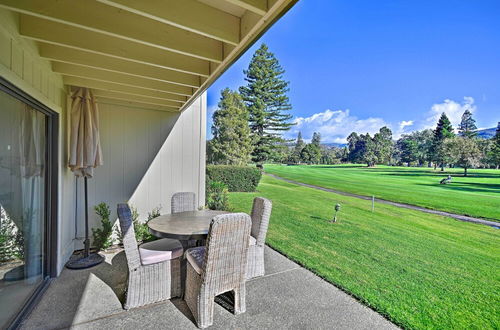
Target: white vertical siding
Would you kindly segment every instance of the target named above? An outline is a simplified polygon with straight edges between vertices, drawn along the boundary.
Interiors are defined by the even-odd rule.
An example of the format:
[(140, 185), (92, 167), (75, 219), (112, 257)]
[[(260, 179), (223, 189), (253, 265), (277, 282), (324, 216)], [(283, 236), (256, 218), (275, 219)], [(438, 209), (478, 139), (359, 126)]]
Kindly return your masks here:
[[(205, 126), (206, 96), (204, 94), (181, 114), (177, 113), (138, 108), (130, 106), (99, 102), (101, 135), (104, 165), (96, 169), (93, 178), (89, 180), (89, 210), (91, 226), (99, 226), (99, 221), (92, 208), (100, 202), (105, 202), (111, 207), (112, 215), (116, 220), (116, 203), (127, 202), (137, 208), (143, 220), (154, 207), (162, 206), (162, 213), (170, 213), (170, 199), (173, 193), (180, 191), (194, 191), (197, 195), (197, 206), (203, 206), (205, 201), (204, 193), (205, 187)], [(79, 195), (78, 236), (82, 237), (84, 233), (83, 220), (83, 179), (79, 179)]]

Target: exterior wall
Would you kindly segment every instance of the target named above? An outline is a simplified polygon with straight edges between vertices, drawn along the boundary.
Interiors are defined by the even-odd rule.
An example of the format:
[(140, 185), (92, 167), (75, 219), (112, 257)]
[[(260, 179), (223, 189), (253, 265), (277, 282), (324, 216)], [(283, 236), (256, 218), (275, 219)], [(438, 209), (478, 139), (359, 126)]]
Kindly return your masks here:
[[(90, 227), (100, 226), (100, 221), (92, 208), (103, 201), (111, 207), (112, 219), (116, 219), (116, 207), (118, 203), (127, 202), (137, 208), (141, 219), (145, 219), (153, 208), (161, 206), (161, 214), (170, 213), (170, 198), (173, 193), (181, 191), (194, 191), (197, 196), (197, 205), (203, 206), (205, 202), (205, 130), (206, 95), (205, 93), (181, 114), (134, 107), (123, 103), (115, 104), (99, 100), (101, 145), (104, 165), (94, 170), (94, 177), (88, 180), (89, 194), (89, 221)], [(78, 205), (77, 236), (80, 240), (76, 248), (81, 248), (84, 231), (83, 179), (78, 180)]]
[(19, 19), (17, 14), (0, 8), (0, 75), (11, 83), (59, 114), (60, 122), (59, 157), (60, 161), (59, 168), (60, 175), (59, 180), (59, 234), (58, 241), (59, 261), (58, 270), (60, 270), (73, 251), (74, 245), (73, 241), (74, 235), (71, 222), (66, 221), (71, 215), (74, 209), (74, 187), (74, 179), (72, 173), (67, 169), (66, 164), (67, 155), (66, 150), (66, 113), (65, 109), (66, 91), (60, 75), (52, 72), (50, 63), (38, 56), (38, 51), (36, 44), (19, 36)]
[[(170, 198), (173, 193), (179, 191), (196, 191), (199, 207), (205, 204), (205, 137), (206, 95), (202, 94), (190, 107), (181, 114), (134, 107), (129, 103), (99, 102), (101, 125), (101, 139), (103, 151), (104, 165), (95, 170), (94, 178), (89, 180), (89, 204), (90, 228), (100, 224), (93, 211), (93, 207), (103, 201), (110, 205), (113, 217), (116, 217), (116, 204), (120, 202), (129, 202), (136, 207), (143, 220), (154, 207), (162, 206), (162, 213), (170, 213)], [(59, 169), (58, 271), (60, 272), (74, 249), (82, 248), (81, 239), (84, 233), (83, 208), (83, 179), (77, 179), (67, 167), (68, 151), (68, 141), (66, 101), (67, 92), (60, 75), (53, 73), (49, 62), (39, 57), (36, 44), (20, 37), (18, 15), (9, 11), (0, 9), (0, 75), (31, 96), (60, 114)]]

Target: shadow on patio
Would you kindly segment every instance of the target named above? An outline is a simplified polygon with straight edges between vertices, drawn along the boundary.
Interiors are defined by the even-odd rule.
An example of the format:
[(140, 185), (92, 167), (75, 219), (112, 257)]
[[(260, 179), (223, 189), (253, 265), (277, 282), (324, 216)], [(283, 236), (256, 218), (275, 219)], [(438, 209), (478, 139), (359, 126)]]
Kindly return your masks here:
[[(351, 297), (275, 251), (266, 246), (266, 276), (250, 280), (247, 287), (247, 313), (236, 316), (224, 307), (223, 299), (218, 299), (214, 313), (214, 328), (226, 329), (233, 328), (252, 328), (256, 329), (275, 328), (341, 328), (350, 329), (397, 328), (375, 312), (364, 306)], [(106, 253), (106, 262), (92, 269), (75, 271), (65, 269), (59, 278), (55, 279), (44, 295), (40, 303), (22, 325), (22, 329), (58, 329), (62, 328), (83, 329), (154, 329), (161, 328), (174, 329), (196, 328), (190, 312), (183, 300), (178, 299), (150, 305), (128, 311), (123, 310), (120, 302), (123, 298), (127, 275), (126, 259), (122, 250)]]

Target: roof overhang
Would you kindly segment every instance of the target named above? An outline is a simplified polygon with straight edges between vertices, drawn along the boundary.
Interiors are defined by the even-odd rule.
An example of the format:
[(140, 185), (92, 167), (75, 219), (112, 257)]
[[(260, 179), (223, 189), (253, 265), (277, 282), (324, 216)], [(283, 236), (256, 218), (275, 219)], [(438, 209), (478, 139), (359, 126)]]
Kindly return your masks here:
[(20, 33), (23, 37), (37, 41), (41, 57), (50, 59), (53, 71), (61, 74), (66, 85), (92, 88), (99, 99), (109, 99), (136, 103), (166, 111), (182, 111), (203, 92), (266, 31), (269, 27), (299, 0), (88, 0), (84, 1), (66, 0), (0, 0), (0, 7), (20, 13)]

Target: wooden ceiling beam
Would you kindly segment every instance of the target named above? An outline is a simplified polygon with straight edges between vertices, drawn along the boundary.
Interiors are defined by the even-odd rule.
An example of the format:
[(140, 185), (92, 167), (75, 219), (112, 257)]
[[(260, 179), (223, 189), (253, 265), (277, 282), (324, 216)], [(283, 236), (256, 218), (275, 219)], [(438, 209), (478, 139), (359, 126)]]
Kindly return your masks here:
[(233, 4), (262, 16), (266, 14), (268, 8), (267, 7), (267, 0), (224, 0), (226, 1)]
[(149, 79), (140, 77), (136, 77), (120, 73), (107, 71), (99, 69), (76, 65), (59, 62), (52, 62), (52, 70), (55, 72), (70, 76), (93, 79), (108, 82), (112, 82), (121, 84), (131, 86), (160, 91), (167, 92), (184, 96), (191, 96), (194, 91), (192, 88)]
[(139, 96), (144, 96), (156, 99), (185, 102), (187, 101), (187, 97), (174, 94), (146, 89), (125, 85), (115, 83), (111, 82), (106, 82), (98, 80), (63, 75), (63, 82), (68, 85), (73, 86), (90, 88), (123, 93)]
[(130, 61), (116, 58), (94, 53), (66, 47), (40, 42), (39, 47), (40, 56), (47, 59), (60, 62), (85, 66), (105, 70), (112, 72), (117, 72), (133, 76), (146, 78), (194, 88), (200, 88), (200, 77), (171, 70)]
[(173, 0), (151, 1), (123, 0), (96, 0), (103, 3), (139, 15), (195, 33), (231, 44), (236, 45), (240, 42), (240, 18), (213, 7), (195, 0)]
[(93, 0), (77, 1), (64, 0), (60, 1), (50, 0), (39, 1), (23, 0), (0, 0), (0, 7), (21, 13), (57, 22), (127, 40), (192, 57), (219, 63), (223, 60), (223, 42), (210, 38), (166, 24), (110, 6), (103, 4)]
[(211, 62), (175, 53), (113, 37), (78, 28), (68, 25), (47, 20), (32, 16), (20, 14), (20, 34), (24, 37), (35, 40), (109, 56), (113, 57), (156, 66), (190, 74), (208, 77), (210, 73), (210, 64)]
[(93, 95), (97, 97), (112, 99), (121, 100), (138, 103), (154, 105), (170, 108), (168, 109), (173, 110), (179, 110), (181, 105), (181, 104), (171, 101), (151, 98), (142, 96), (132, 95), (124, 93), (116, 92), (97, 89), (92, 89)]

